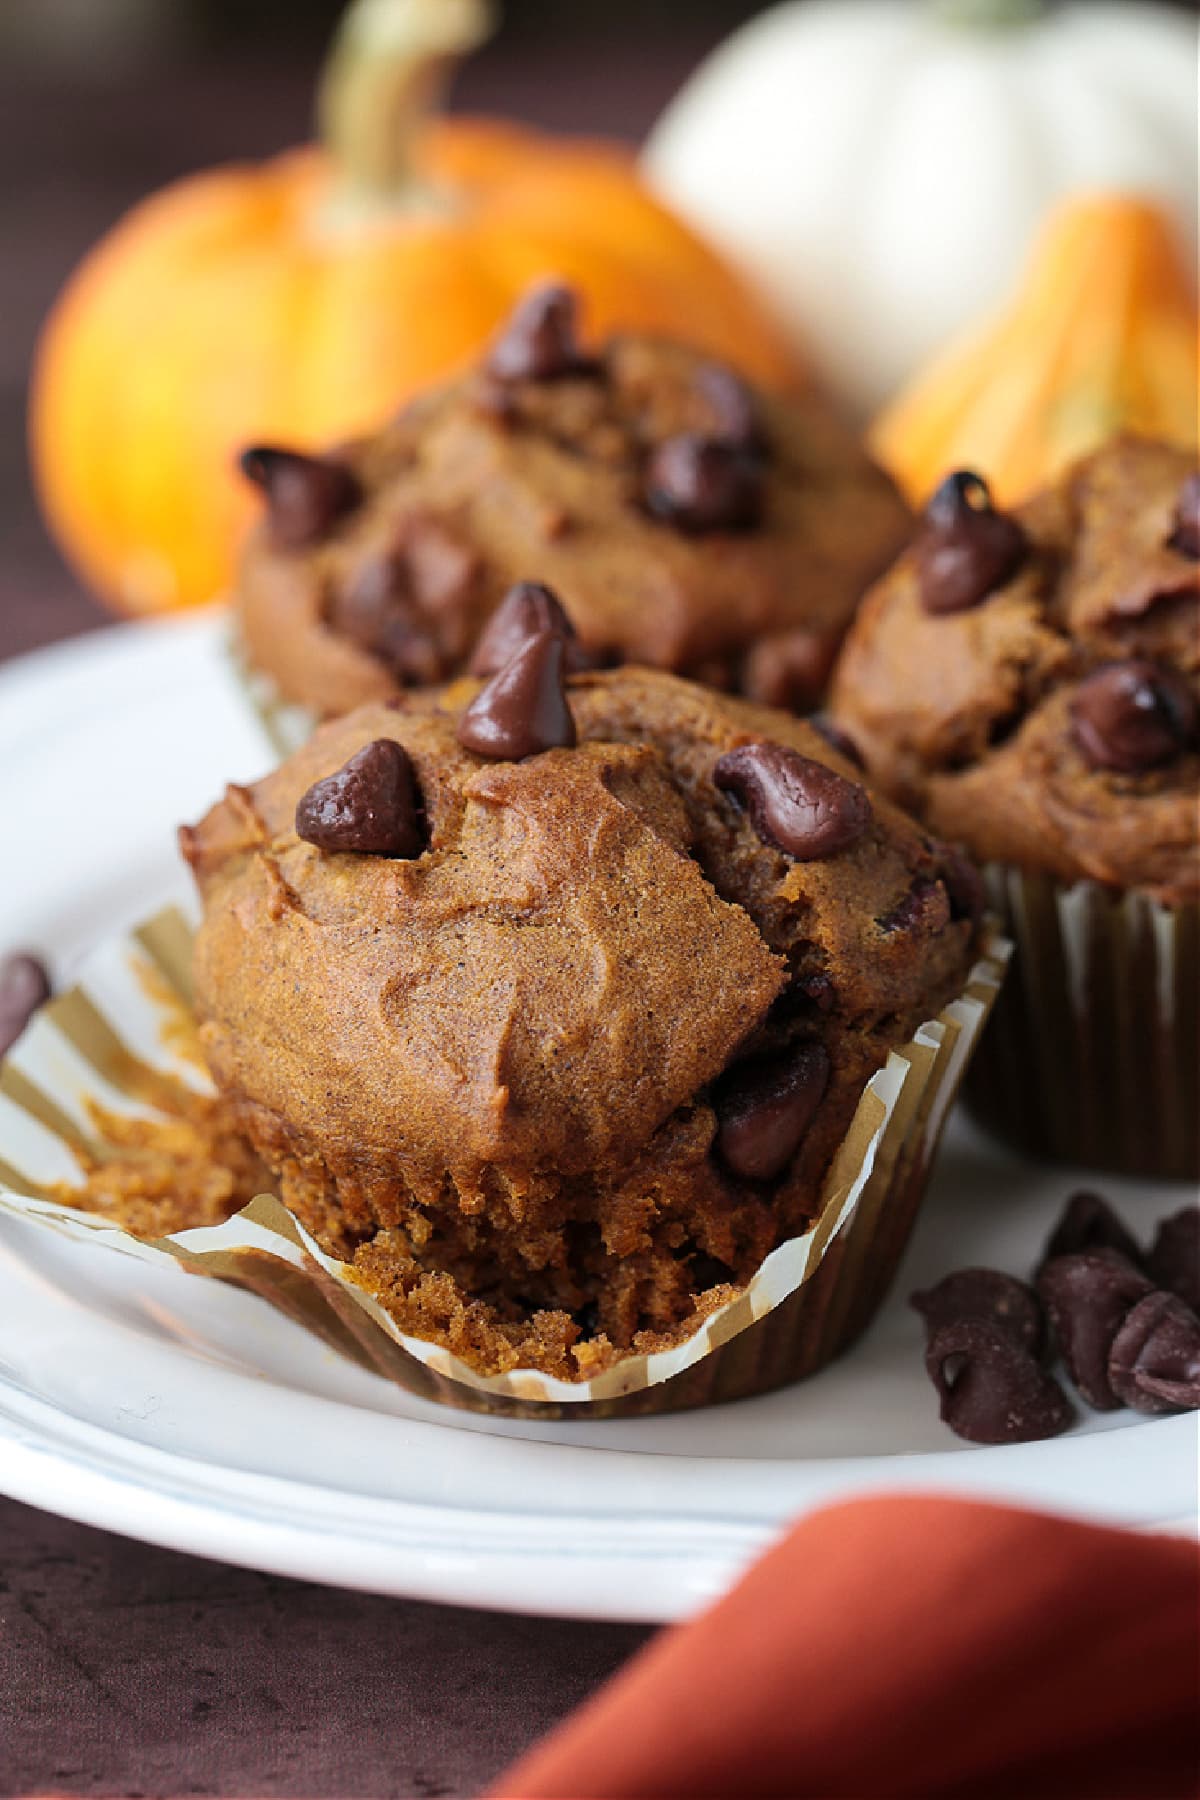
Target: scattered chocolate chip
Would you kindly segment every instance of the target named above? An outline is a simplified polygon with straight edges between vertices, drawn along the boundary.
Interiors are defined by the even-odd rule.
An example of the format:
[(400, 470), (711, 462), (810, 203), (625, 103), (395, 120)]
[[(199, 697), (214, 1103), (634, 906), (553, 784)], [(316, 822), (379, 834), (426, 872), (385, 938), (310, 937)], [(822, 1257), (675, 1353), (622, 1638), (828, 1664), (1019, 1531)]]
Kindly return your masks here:
[(1068, 1371), (1083, 1398), (1096, 1410), (1113, 1410), (1121, 1404), (1110, 1384), (1108, 1372), (1109, 1353), (1120, 1325), (1131, 1308), (1152, 1289), (1152, 1284), (1126, 1257), (1109, 1248), (1060, 1256), (1044, 1264), (1037, 1276), (1037, 1288)]
[(890, 913), (877, 921), (883, 933), (910, 932), (932, 934), (944, 929), (950, 918), (950, 904), (945, 885), (939, 880), (918, 877), (912, 884), (907, 894)]
[(1009, 1327), (981, 1317), (965, 1317), (938, 1324), (930, 1334), (926, 1350), (926, 1369), (940, 1395), (940, 1417), (957, 1435), (972, 1442), (993, 1445), (1034, 1441), (1060, 1434), (1070, 1426), (1076, 1414), (1061, 1386), (1040, 1367), (1035, 1357)]
[(572, 747), (577, 741), (575, 724), (563, 687), (565, 642), (560, 634), (545, 630), (523, 642), (508, 661), (479, 692), (460, 718), (456, 737), (464, 747), (480, 755), (514, 762), (554, 747)]
[(52, 991), (50, 980), (44, 964), (35, 956), (25, 953), (12, 953), (0, 959), (0, 1056), (5, 1055), (14, 1045), (35, 1013), (50, 999)]
[(765, 496), (761, 461), (736, 444), (695, 433), (681, 433), (663, 440), (648, 460), (642, 491), (647, 509), (655, 517), (678, 530), (693, 534), (750, 529), (761, 521)]
[(985, 1268), (967, 1268), (949, 1274), (931, 1288), (912, 1293), (909, 1304), (924, 1318), (928, 1334), (942, 1326), (966, 1319), (980, 1319), (1006, 1331), (1033, 1356), (1040, 1359), (1045, 1346), (1045, 1324), (1041, 1305), (1034, 1290), (1018, 1279), (1001, 1271)]
[(577, 338), (578, 298), (572, 289), (556, 282), (538, 285), (523, 296), (493, 343), (486, 360), (486, 374), (503, 383), (550, 381), (595, 371), (596, 365), (582, 354)]
[(565, 648), (565, 668), (572, 673), (585, 662), (573, 624), (556, 595), (542, 583), (525, 581), (511, 587), (485, 627), (478, 641), (469, 666), (472, 674), (479, 677), (492, 675), (502, 668), (525, 642), (541, 633), (549, 632), (561, 638)]
[(1143, 1255), (1140, 1247), (1121, 1219), (1102, 1197), (1089, 1191), (1077, 1191), (1069, 1197), (1062, 1214), (1047, 1242), (1042, 1261), (1043, 1266), (1053, 1259), (1101, 1249), (1117, 1251), (1138, 1269), (1143, 1266)]
[(928, 503), (914, 547), (921, 603), (933, 615), (953, 614), (973, 607), (1011, 579), (1027, 557), (1029, 545), (1024, 531), (1014, 517), (994, 509), (986, 482), (973, 472), (960, 470), (945, 478)]
[(322, 850), (411, 858), (421, 854), (423, 840), (414, 775), (408, 755), (396, 741), (378, 738), (353, 755), (339, 771), (311, 785), (297, 803), (295, 825), (298, 836)]
[(795, 1155), (823, 1098), (830, 1074), (829, 1055), (822, 1044), (806, 1044), (782, 1057), (762, 1057), (749, 1060), (725, 1073), (713, 1098), (718, 1121), (716, 1144), (721, 1159), (736, 1177), (751, 1181), (769, 1181), (780, 1175)]
[(733, 794), (748, 810), (758, 837), (794, 859), (803, 861), (823, 859), (847, 849), (862, 836), (871, 821), (871, 803), (865, 790), (824, 765), (776, 743), (760, 742), (741, 746), (722, 755), (713, 769), (713, 781), (720, 790)]
[(1115, 1397), (1139, 1411), (1155, 1414), (1200, 1408), (1200, 1319), (1174, 1294), (1156, 1290), (1143, 1298), (1127, 1313), (1112, 1343), (1107, 1374)]
[(1173, 1293), (1194, 1311), (1200, 1314), (1200, 1206), (1191, 1205), (1160, 1221), (1152, 1247), (1146, 1258), (1147, 1271), (1159, 1287)]
[(1081, 681), (1070, 704), (1073, 735), (1087, 762), (1094, 768), (1137, 774), (1176, 758), (1196, 737), (1198, 708), (1186, 679), (1175, 670), (1141, 658), (1103, 665)]
[(968, 920), (976, 926), (982, 918), (986, 907), (986, 892), (982, 876), (974, 864), (952, 845), (937, 845), (937, 851), (941, 864), (940, 875), (949, 900), (951, 920)]
[(1200, 560), (1200, 472), (1193, 472), (1186, 478), (1181, 489), (1172, 522), (1173, 528), (1167, 545), (1192, 560)]
[(825, 712), (816, 712), (809, 717), (808, 722), (830, 746), (837, 753), (857, 768), (864, 771), (866, 766), (861, 752), (852, 737)]
[(244, 475), (262, 490), (266, 501), (269, 532), (277, 547), (290, 550), (306, 548), (326, 536), (339, 519), (359, 505), (363, 493), (353, 472), (343, 463), (332, 457), (317, 457), (278, 447), (254, 446), (242, 452), (238, 462)]
[(761, 455), (764, 447), (761, 425), (753, 394), (745, 382), (727, 365), (716, 362), (707, 362), (696, 371), (696, 383), (711, 412), (716, 436), (729, 445)]

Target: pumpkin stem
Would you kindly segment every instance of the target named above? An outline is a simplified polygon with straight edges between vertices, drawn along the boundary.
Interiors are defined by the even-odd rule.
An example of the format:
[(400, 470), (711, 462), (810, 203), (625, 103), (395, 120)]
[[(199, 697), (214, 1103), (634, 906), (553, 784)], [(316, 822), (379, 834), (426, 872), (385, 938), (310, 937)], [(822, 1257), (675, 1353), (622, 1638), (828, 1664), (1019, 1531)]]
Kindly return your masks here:
[(419, 192), (415, 149), (431, 115), (436, 111), (458, 60), (486, 40), (496, 24), (492, 0), (353, 0), (341, 22), (321, 78), (317, 106), (319, 131), (353, 205), (374, 211), (381, 201), (390, 206)]
[(1052, 0), (927, 0), (928, 9), (937, 18), (951, 26), (959, 26), (970, 29), (1001, 29), (1026, 25), (1045, 13)]

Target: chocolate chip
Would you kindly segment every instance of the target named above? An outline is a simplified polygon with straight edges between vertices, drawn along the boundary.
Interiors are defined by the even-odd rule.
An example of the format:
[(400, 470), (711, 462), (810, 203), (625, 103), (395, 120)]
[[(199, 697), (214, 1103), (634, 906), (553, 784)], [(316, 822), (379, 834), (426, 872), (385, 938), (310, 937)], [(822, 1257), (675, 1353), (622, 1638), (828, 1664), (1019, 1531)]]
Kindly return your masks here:
[(290, 550), (306, 548), (327, 535), (337, 521), (359, 504), (363, 495), (357, 478), (345, 464), (332, 457), (317, 457), (278, 447), (256, 446), (243, 451), (239, 460), (242, 473), (262, 490), (266, 501), (269, 532), (276, 546)]
[(987, 484), (978, 475), (962, 469), (946, 478), (927, 504), (923, 525), (914, 546), (920, 597), (926, 611), (937, 616), (971, 609), (1012, 578), (1027, 557), (1029, 545), (1024, 531), (1014, 518), (993, 508)]
[(1200, 560), (1200, 472), (1193, 472), (1185, 480), (1181, 489), (1172, 522), (1173, 528), (1168, 541), (1169, 547), (1192, 560)]
[(827, 1087), (830, 1071), (829, 1055), (822, 1044), (807, 1044), (783, 1057), (759, 1057), (737, 1066), (724, 1075), (713, 1099), (718, 1121), (716, 1144), (721, 1159), (734, 1175), (748, 1181), (769, 1181), (780, 1175), (792, 1160), (806, 1134)]
[(1174, 670), (1141, 658), (1105, 664), (1081, 681), (1071, 701), (1072, 733), (1084, 757), (1093, 768), (1136, 774), (1173, 760), (1196, 738), (1198, 705), (1185, 678)]
[(653, 452), (646, 467), (642, 494), (648, 510), (655, 517), (678, 530), (693, 534), (750, 529), (761, 521), (764, 499), (762, 462), (738, 445), (697, 433), (682, 433), (664, 440)]
[(742, 666), (740, 685), (746, 696), (768, 706), (807, 713), (824, 694), (839, 645), (837, 632), (804, 627), (760, 638), (749, 649)]
[(1108, 1374), (1113, 1392), (1121, 1401), (1141, 1412), (1155, 1414), (1200, 1408), (1200, 1320), (1176, 1295), (1157, 1290), (1139, 1301), (1127, 1314), (1111, 1346)]
[(12, 953), (0, 960), (0, 1057), (12, 1048), (33, 1016), (51, 998), (52, 988), (45, 965), (35, 956), (25, 953)]
[(536, 286), (520, 300), (491, 347), (486, 360), (486, 373), (501, 382), (550, 381), (594, 371), (596, 365), (583, 356), (577, 340), (578, 298), (571, 288), (555, 282)]
[(754, 397), (746, 383), (726, 364), (709, 362), (700, 366), (695, 375), (696, 385), (708, 405), (713, 421), (716, 436), (729, 445), (758, 454), (763, 452), (763, 434)]
[(301, 797), (296, 807), (295, 827), (299, 837), (323, 850), (411, 858), (421, 854), (423, 843), (414, 773), (407, 752), (394, 740), (378, 738), (353, 755), (339, 771), (313, 784)]
[(398, 681), (419, 685), (435, 682), (446, 672), (432, 633), (422, 620), (412, 598), (408, 559), (401, 550), (392, 550), (372, 557), (360, 566), (330, 606), (329, 621), (333, 628), (383, 663)]
[(525, 581), (511, 587), (483, 630), (469, 665), (471, 674), (482, 677), (494, 674), (508, 662), (520, 647), (532, 637), (549, 632), (563, 639), (566, 669), (571, 673), (587, 661), (572, 623), (561, 603), (551, 589), (541, 583)]
[(943, 1325), (971, 1318), (980, 1319), (1006, 1331), (1033, 1356), (1041, 1357), (1045, 1342), (1045, 1324), (1041, 1305), (1033, 1289), (1013, 1276), (989, 1268), (967, 1268), (949, 1274), (931, 1288), (912, 1293), (909, 1304), (924, 1318), (928, 1334)]
[(1037, 1288), (1068, 1371), (1083, 1398), (1096, 1410), (1113, 1410), (1120, 1404), (1107, 1375), (1110, 1349), (1127, 1312), (1152, 1289), (1152, 1283), (1126, 1258), (1113, 1249), (1099, 1249), (1055, 1258), (1044, 1265), (1037, 1275)]
[(1140, 1247), (1121, 1219), (1102, 1197), (1090, 1191), (1077, 1191), (1070, 1196), (1059, 1220), (1047, 1242), (1042, 1261), (1043, 1266), (1055, 1258), (1108, 1248), (1121, 1254), (1136, 1268), (1143, 1267), (1143, 1255)]
[(950, 906), (946, 889), (941, 881), (918, 877), (912, 884), (907, 895), (889, 913), (878, 920), (879, 928), (887, 934), (903, 931), (930, 934), (942, 931), (950, 920)]
[(865, 761), (861, 752), (851, 736), (826, 713), (818, 711), (809, 717), (808, 722), (830, 746), (836, 752), (858, 769), (865, 771)]
[(1035, 1441), (1060, 1434), (1070, 1426), (1076, 1414), (1064, 1391), (1007, 1326), (977, 1316), (941, 1322), (931, 1333), (926, 1350), (926, 1369), (940, 1395), (940, 1417), (957, 1435), (972, 1442), (992, 1445)]
[(1159, 1222), (1153, 1245), (1146, 1259), (1147, 1271), (1159, 1287), (1172, 1293), (1200, 1315), (1200, 1206), (1191, 1205)]
[(456, 737), (463, 746), (479, 755), (514, 762), (554, 747), (572, 747), (577, 741), (574, 721), (563, 686), (565, 644), (561, 634), (545, 630), (523, 642), (508, 661), (477, 694), (460, 719)]
[(846, 850), (862, 836), (871, 821), (871, 803), (865, 790), (822, 764), (775, 743), (762, 742), (745, 745), (723, 754), (713, 769), (713, 781), (719, 789), (733, 794), (747, 809), (759, 838), (801, 862), (822, 859)]

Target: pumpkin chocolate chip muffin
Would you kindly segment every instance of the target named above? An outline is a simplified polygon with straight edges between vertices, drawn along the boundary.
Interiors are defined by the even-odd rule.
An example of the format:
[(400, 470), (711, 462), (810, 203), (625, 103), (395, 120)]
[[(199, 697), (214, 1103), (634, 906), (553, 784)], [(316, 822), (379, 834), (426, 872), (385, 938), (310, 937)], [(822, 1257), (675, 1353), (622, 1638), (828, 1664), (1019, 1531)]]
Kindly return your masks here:
[(979, 942), (978, 889), (965, 865), (874, 794), (813, 726), (644, 667), (569, 673), (574, 638), (552, 595), (518, 590), (495, 620), (493, 645), (508, 634), (509, 654), (493, 676), (371, 703), (328, 725), (264, 781), (229, 793), (182, 841), (204, 900), (195, 971), (203, 1041), (215, 1082), (298, 1217), (326, 1252), (348, 1261), (406, 1329), (492, 1371), (528, 1365), (573, 1380), (684, 1336), (814, 1214), (822, 1180), (873, 1071), (963, 987)]
[(937, 490), (912, 546), (866, 600), (835, 675), (833, 714), (860, 749), (875, 780), (933, 829), (992, 867), (991, 885), (1019, 945), (1015, 971), (970, 1086), (989, 1117), (1030, 1149), (1135, 1172), (1189, 1175), (1199, 1167), (1194, 1103), (1197, 1057), (1195, 942), (1200, 891), (1200, 480), (1192, 455), (1162, 444), (1123, 436), (1078, 464), (1054, 487), (1009, 516), (992, 508), (984, 481), (960, 471)]
[(532, 577), (556, 587), (593, 664), (637, 660), (801, 710), (816, 704), (859, 595), (905, 540), (910, 523), (902, 500), (823, 401), (810, 396), (789, 401), (750, 391), (732, 371), (674, 343), (621, 337), (594, 355), (576, 341), (574, 296), (548, 286), (529, 294), (482, 363), (456, 383), (419, 399), (376, 436), (322, 457), (266, 446), (246, 451), (242, 468), (264, 493), (265, 513), (244, 557), (238, 602), (244, 653), (286, 699), (323, 716), (463, 672), (481, 628), (515, 579)]

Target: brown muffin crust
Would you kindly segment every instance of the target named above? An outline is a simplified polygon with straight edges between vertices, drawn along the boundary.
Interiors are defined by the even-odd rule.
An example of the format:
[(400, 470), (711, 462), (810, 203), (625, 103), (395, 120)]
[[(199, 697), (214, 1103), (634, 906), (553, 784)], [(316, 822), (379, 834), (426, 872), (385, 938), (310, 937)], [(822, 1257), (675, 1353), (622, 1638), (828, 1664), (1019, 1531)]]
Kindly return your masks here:
[[(1200, 750), (1193, 721), (1200, 690), (1200, 564), (1179, 519), (1196, 466), (1189, 453), (1143, 439), (1122, 436), (1078, 464), (1057, 485), (1015, 513), (1028, 545), (1017, 572), (974, 605), (942, 614), (928, 609), (921, 535), (865, 600), (834, 675), (833, 715), (859, 747), (875, 780), (943, 836), (964, 845), (975, 859), (1013, 864), (1070, 882), (1086, 877), (1180, 903), (1200, 895)], [(1112, 767), (1077, 724), (1088, 678), (1113, 667), (1139, 669), (1160, 692), (1175, 737), (1141, 767)]]
[[(627, 337), (551, 379), (499, 379), (485, 366), (411, 405), (376, 437), (344, 448), (331, 461), (352, 477), (340, 506), (331, 505), (326, 468), (308, 531), (296, 530), (295, 509), (266, 518), (247, 543), (238, 595), (240, 629), (248, 661), (271, 677), (285, 698), (327, 717), (410, 686), (434, 683), (462, 672), (481, 627), (515, 580), (541, 580), (556, 589), (594, 661), (641, 661), (802, 711), (817, 703), (858, 597), (904, 542), (912, 522), (897, 492), (820, 397), (789, 400), (745, 392), (735, 376), (677, 344)], [(712, 512), (709, 521), (660, 516), (679, 486)], [(714, 443), (719, 467), (702, 466)]]
[[(772, 742), (852, 781), (856, 774), (809, 725), (652, 670), (633, 668), (572, 676), (566, 688), (579, 743), (508, 763), (465, 751), (456, 734), (478, 684), (470, 680), (363, 708), (326, 726), (278, 770), (250, 789), (234, 788), (182, 842), (204, 899), (195, 975), (205, 1052), (223, 1098), (281, 1184), (282, 1197), (328, 1252), (349, 1259), (405, 1326), (489, 1369), (533, 1365), (576, 1379), (624, 1353), (674, 1342), (754, 1270), (777, 1241), (803, 1227), (869, 1074), (962, 987), (978, 936), (951, 860), (888, 802), (872, 796), (848, 848), (802, 861), (764, 841), (751, 810), (713, 781), (718, 759), (741, 745)], [(421, 797), (427, 848), (411, 858), (320, 851), (294, 829), (300, 797), (381, 738), (404, 747)], [(803, 1141), (768, 1180), (736, 1175), (727, 1143), (731, 1080), (806, 1058), (825, 1073)]]

